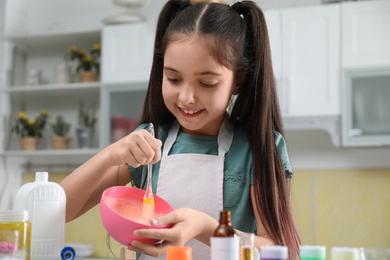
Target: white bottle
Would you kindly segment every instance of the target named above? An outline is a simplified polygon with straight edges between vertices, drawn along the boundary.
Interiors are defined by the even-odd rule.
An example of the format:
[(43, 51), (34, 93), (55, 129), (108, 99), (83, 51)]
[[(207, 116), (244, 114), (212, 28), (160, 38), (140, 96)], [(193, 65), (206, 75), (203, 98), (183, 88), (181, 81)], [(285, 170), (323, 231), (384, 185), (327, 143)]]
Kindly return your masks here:
[(31, 218), (31, 247), (30, 258), (31, 260), (60, 259), (60, 253), (64, 246), (65, 228), (65, 217), (66, 199), (65, 192), (59, 184), (48, 181), (48, 172), (36, 172), (35, 181), (30, 183), (24, 184), (17, 192), (14, 204), (14, 210), (28, 210)]

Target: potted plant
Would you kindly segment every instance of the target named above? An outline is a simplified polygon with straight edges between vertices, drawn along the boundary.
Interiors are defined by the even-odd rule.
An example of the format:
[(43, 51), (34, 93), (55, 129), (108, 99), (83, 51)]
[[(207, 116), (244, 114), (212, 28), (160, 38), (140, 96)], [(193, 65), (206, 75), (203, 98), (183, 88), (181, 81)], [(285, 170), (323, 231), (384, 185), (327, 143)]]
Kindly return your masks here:
[(83, 101), (80, 101), (79, 110), (78, 123), (78, 127), (76, 130), (77, 135), (80, 149), (90, 148), (92, 145), (94, 134), (94, 127), (97, 119), (96, 118), (96, 109), (95, 104), (89, 105), (91, 106), (86, 106)]
[(52, 129), (55, 134), (51, 139), (52, 150), (53, 149), (59, 150), (64, 149), (68, 149), (69, 138), (65, 136), (68, 132), (70, 128), (70, 123), (67, 123), (61, 115), (57, 116), (56, 121), (56, 122), (50, 125)]
[(64, 57), (66, 61), (71, 62), (76, 62), (76, 72), (79, 72), (80, 82), (92, 82), (96, 81), (98, 76), (100, 73), (100, 60), (101, 48), (100, 44), (95, 44), (91, 50), (87, 53), (83, 50), (74, 45), (70, 47), (68, 51)]
[(12, 127), (11, 132), (16, 132), (17, 135), (20, 135), (21, 139), (21, 146), (22, 150), (36, 150), (37, 148), (39, 138), (42, 138), (42, 132), (46, 125), (48, 114), (48, 110), (43, 110), (38, 116), (33, 119), (28, 118), (25, 113), (26, 112), (20, 111), (18, 117), (14, 126)]

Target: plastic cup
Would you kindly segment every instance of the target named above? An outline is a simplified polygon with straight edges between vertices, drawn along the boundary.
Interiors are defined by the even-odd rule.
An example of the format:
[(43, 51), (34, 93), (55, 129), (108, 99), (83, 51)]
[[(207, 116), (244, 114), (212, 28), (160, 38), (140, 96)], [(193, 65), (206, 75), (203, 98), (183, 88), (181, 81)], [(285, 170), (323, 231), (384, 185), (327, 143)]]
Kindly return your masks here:
[(261, 247), (261, 253), (260, 251), (261, 259), (264, 260), (287, 260), (288, 258), (288, 247), (286, 246), (274, 245), (276, 246), (265, 246)]
[(183, 246), (184, 247), (169, 247), (167, 250), (167, 260), (192, 260), (192, 248)]
[(326, 258), (326, 248), (325, 246), (309, 245), (303, 245), (301, 246), (300, 247), (300, 259), (303, 260), (325, 260)]

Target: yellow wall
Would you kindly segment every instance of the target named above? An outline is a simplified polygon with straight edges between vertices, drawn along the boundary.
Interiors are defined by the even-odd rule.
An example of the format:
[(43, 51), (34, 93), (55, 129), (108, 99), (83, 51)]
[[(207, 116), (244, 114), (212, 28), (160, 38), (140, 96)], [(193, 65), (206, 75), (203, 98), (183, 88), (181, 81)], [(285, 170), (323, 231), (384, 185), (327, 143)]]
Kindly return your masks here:
[(298, 170), (294, 172), (292, 191), (293, 214), (302, 239), (302, 244), (313, 245), (326, 245), (328, 257), (331, 247), (369, 247), (390, 248), (390, 169), (385, 170)]
[[(328, 257), (332, 246), (359, 247), (373, 247), (390, 248), (390, 169), (383, 170), (295, 170), (292, 185), (292, 198), (293, 212), (303, 245), (323, 245), (327, 247)], [(94, 257), (115, 258), (110, 252), (106, 243), (106, 232), (100, 221), (99, 210), (98, 206), (76, 220), (66, 224), (66, 243), (86, 243), (93, 244), (95, 250)], [(50, 173), (50, 181), (59, 182), (67, 175)], [(111, 247), (118, 257), (121, 246), (114, 242)], [(25, 174), (25, 182), (33, 181), (34, 174)]]

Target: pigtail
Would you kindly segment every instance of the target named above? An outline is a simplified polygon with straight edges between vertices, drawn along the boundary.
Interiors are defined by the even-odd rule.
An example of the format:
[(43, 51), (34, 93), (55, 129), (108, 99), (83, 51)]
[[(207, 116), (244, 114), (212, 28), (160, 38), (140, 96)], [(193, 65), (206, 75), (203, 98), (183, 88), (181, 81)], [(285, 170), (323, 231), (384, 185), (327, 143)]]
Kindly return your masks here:
[[(182, 1), (178, 0), (172, 0), (167, 2), (160, 13), (157, 24), (157, 27), (155, 36), (154, 51), (149, 83), (144, 103), (141, 123), (148, 123), (152, 122), (157, 130), (159, 126), (159, 124), (174, 120), (174, 117), (165, 106), (162, 94), (163, 65), (164, 61), (163, 44), (166, 31), (167, 28), (178, 12), (182, 10), (190, 4), (187, 0)], [(140, 174), (140, 188), (146, 188), (146, 174)], [(158, 138), (158, 131), (155, 132), (155, 137)], [(144, 168), (142, 165), (141, 172), (144, 172)]]
[[(171, 21), (175, 18), (176, 14), (191, 4), (188, 0), (181, 1), (179, 0), (171, 0), (164, 6), (159, 16), (157, 26), (155, 38), (153, 59), (148, 89), (147, 91), (143, 110), (142, 123), (147, 123), (152, 122), (157, 130), (159, 124), (162, 123), (174, 120), (174, 116), (169, 112), (164, 103), (162, 93), (163, 66), (164, 60), (163, 56), (164, 48), (163, 44), (166, 31)], [(156, 131), (156, 138), (158, 133)]]
[(275, 143), (273, 129), (284, 135), (274, 79), (268, 33), (264, 14), (253, 1), (241, 1), (232, 6), (243, 18), (247, 26), (244, 54), (248, 62), (245, 80), (232, 112), (232, 119), (246, 131), (253, 155), (253, 183), (257, 208), (259, 209), (262, 222), (277, 244), (289, 246), (289, 259), (297, 259), (299, 252), (299, 238), (295, 228), (291, 212), (289, 198), (289, 187), (287, 183), (281, 158)]

